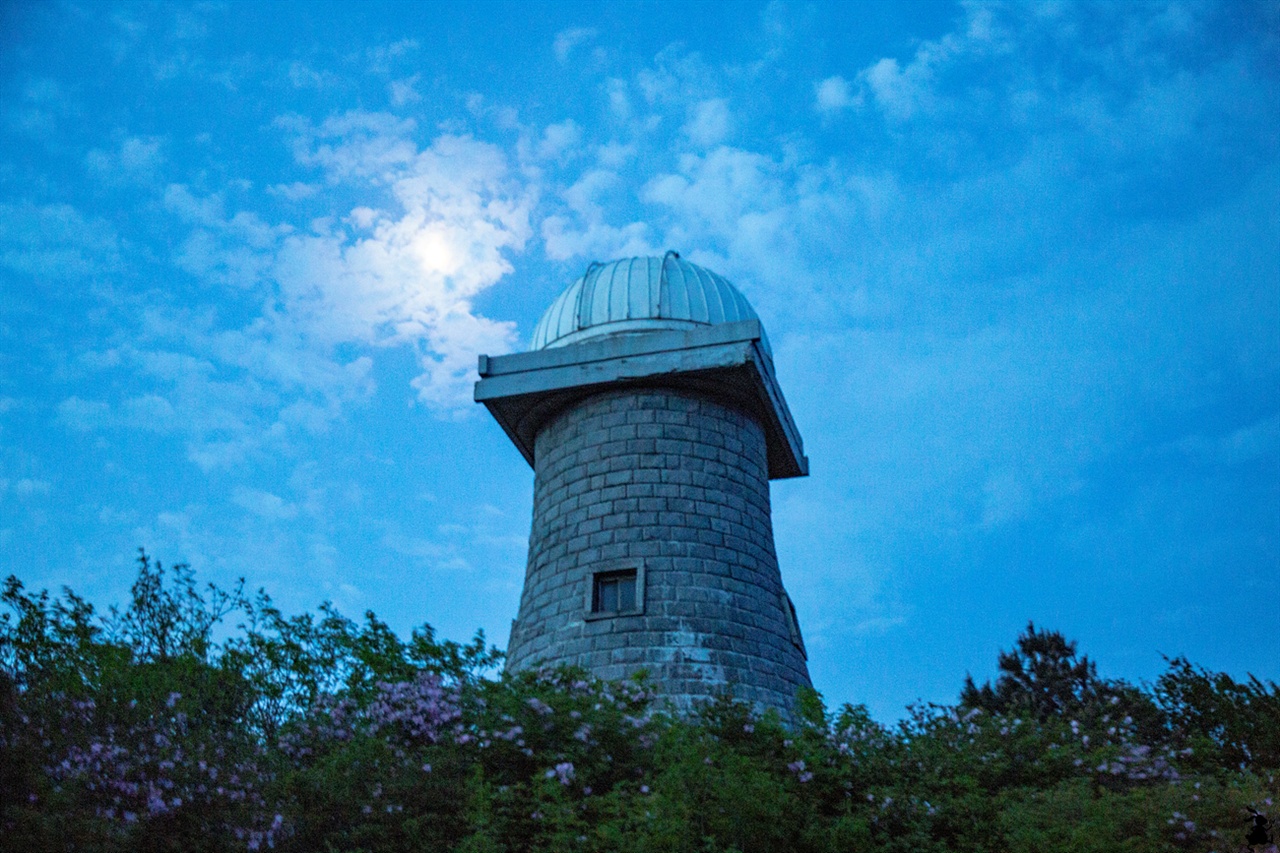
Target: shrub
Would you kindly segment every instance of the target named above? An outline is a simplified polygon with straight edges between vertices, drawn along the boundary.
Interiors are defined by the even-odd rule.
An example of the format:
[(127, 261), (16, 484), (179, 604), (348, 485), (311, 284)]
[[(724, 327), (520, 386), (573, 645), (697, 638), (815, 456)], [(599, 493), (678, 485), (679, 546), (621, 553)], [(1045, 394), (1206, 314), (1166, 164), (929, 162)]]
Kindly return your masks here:
[(643, 677), (607, 684), (567, 668), (494, 675), (502, 656), (478, 634), (468, 645), (438, 640), (426, 625), (403, 640), (370, 612), (357, 624), (324, 604), (317, 615), (284, 617), (266, 595), (198, 588), (188, 567), (165, 568), (142, 554), (129, 606), (100, 615), (74, 592), (30, 594), (12, 577), (4, 585), (0, 631), (0, 850), (187, 851), (626, 851), (737, 851), (1197, 851), (1243, 847), (1253, 808), (1266, 814), (1276, 798), (1280, 691), (1254, 677), (1242, 683), (1176, 659), (1152, 688), (1103, 679), (1065, 637), (1029, 626), (1013, 651), (1001, 654), (998, 681), (979, 687), (967, 678), (957, 706), (918, 705), (895, 727), (878, 724), (858, 705), (829, 713), (815, 692), (800, 697), (793, 726), (724, 695), (683, 717), (664, 705)]

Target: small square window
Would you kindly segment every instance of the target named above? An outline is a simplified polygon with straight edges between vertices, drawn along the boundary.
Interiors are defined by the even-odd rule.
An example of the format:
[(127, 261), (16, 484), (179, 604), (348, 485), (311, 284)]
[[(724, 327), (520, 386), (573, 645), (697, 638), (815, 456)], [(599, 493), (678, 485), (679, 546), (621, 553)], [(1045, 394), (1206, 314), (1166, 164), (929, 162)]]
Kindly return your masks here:
[(629, 570), (595, 573), (592, 597), (592, 612), (600, 614), (631, 612), (637, 610), (637, 570)]
[(593, 564), (586, 572), (584, 588), (583, 619), (588, 622), (611, 619), (620, 616), (635, 616), (643, 614), (645, 607), (646, 570), (643, 560), (626, 559)]

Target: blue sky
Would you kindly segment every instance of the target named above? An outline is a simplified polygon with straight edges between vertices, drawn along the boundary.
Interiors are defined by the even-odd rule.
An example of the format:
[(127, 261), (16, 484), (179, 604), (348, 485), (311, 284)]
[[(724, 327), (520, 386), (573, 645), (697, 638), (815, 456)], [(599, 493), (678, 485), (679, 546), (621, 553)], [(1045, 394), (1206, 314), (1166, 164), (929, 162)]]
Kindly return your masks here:
[(863, 702), (888, 721), (913, 700), (953, 701), (966, 671), (984, 679), (1028, 620), (1066, 632), (1112, 676), (1149, 680), (1177, 653), (1213, 669), (1280, 679), (1280, 4), (1274, 4), (407, 4), (93, 4), (4, 4), (0, 17), (0, 570), (36, 588), (68, 585), (102, 605), (126, 596), (137, 546), (226, 586), (241, 576), (295, 613), (329, 599), (352, 616), (371, 608), (401, 631), (425, 621), (457, 640), (482, 627), (502, 645), (518, 603), (531, 508), (532, 472), (470, 393), (476, 356), (523, 349), (543, 308), (593, 260), (673, 250), (734, 280), (764, 319), (813, 473), (773, 484), (775, 531), (782, 568), (806, 636), (813, 679), (830, 703)]

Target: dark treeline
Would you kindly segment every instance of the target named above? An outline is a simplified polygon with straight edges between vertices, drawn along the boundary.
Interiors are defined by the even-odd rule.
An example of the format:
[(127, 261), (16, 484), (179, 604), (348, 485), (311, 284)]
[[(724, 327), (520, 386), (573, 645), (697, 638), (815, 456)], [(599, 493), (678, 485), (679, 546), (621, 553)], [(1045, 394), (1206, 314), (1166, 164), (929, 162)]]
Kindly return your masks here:
[(187, 567), (166, 568), (142, 555), (130, 603), (101, 613), (68, 589), (59, 597), (28, 592), (15, 577), (4, 585), (0, 641), (0, 849), (7, 851), (469, 851), (912, 851), (1272, 851), (1270, 821), (1280, 768), (1280, 688), (1251, 677), (1244, 683), (1175, 658), (1154, 685), (1099, 678), (1095, 665), (1060, 634), (1030, 626), (1000, 659), (995, 683), (964, 681), (957, 704), (915, 706), (902, 724), (881, 726), (859, 705), (828, 711), (816, 693), (801, 697), (801, 722), (790, 729), (723, 696), (690, 720), (670, 716), (641, 679), (609, 684), (564, 669), (497, 677), (502, 655), (479, 635), (469, 644), (438, 640), (425, 625), (403, 640), (372, 614), (355, 623), (326, 605), (316, 614), (285, 617), (266, 595), (199, 587)]

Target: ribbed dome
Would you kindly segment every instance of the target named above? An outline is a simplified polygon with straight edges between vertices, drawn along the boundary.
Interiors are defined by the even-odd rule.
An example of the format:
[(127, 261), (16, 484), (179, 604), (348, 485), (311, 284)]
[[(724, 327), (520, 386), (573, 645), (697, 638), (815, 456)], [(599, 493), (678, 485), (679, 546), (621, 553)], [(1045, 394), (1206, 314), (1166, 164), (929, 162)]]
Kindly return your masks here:
[(723, 277), (680, 258), (677, 253), (668, 251), (664, 257), (633, 257), (602, 264), (595, 263), (551, 304), (535, 328), (531, 349), (536, 350), (581, 342), (592, 338), (622, 333), (682, 329), (758, 318), (743, 295)]

